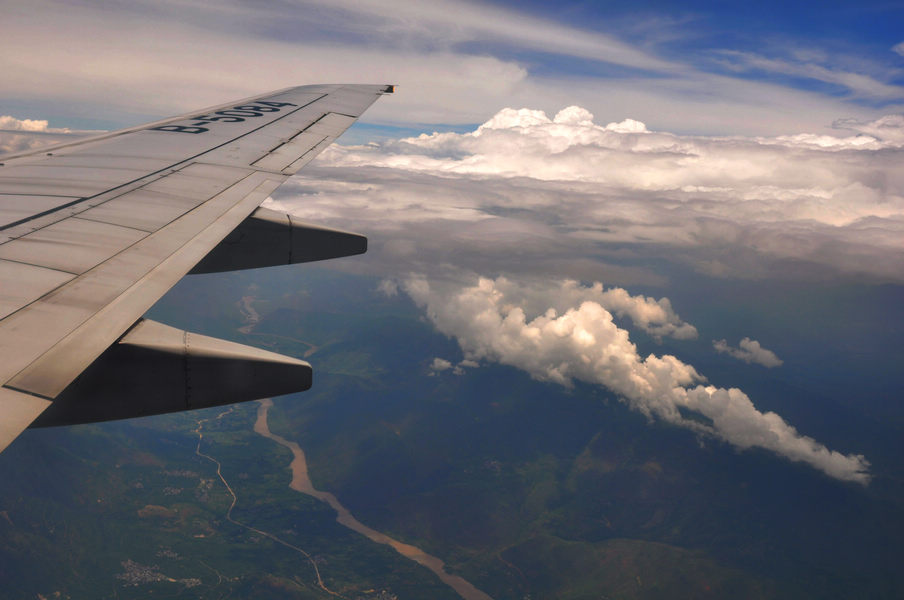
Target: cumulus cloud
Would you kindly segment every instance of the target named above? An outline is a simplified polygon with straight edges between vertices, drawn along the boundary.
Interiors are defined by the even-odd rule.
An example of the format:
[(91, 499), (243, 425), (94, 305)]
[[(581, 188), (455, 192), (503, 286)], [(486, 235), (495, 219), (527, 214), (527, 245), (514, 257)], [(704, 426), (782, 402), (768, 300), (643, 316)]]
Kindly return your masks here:
[[(755, 138), (683, 136), (666, 132), (652, 132), (641, 122), (631, 119), (600, 125), (594, 123), (592, 113), (580, 107), (571, 106), (561, 110), (552, 120), (541, 110), (504, 108), (471, 133), (444, 133), (424, 134), (379, 147), (371, 146), (365, 149), (371, 155), (349, 152), (359, 163), (403, 167), (413, 170), (439, 170), (445, 173), (523, 176), (544, 180), (576, 180), (619, 185), (630, 188), (664, 190), (703, 185), (714, 180), (747, 189), (766, 183), (787, 184), (789, 179), (800, 184), (818, 175), (826, 175), (824, 160), (833, 158), (826, 150), (869, 150), (896, 149), (902, 145), (904, 115), (890, 115), (869, 123), (843, 118), (834, 122), (836, 128), (853, 129), (871, 137), (854, 136), (845, 138), (807, 134)], [(792, 169), (770, 166), (770, 162), (783, 155), (799, 159)], [(791, 179), (792, 172), (803, 165), (807, 170)], [(787, 150), (799, 150), (803, 154), (797, 158)]]
[(464, 375), (465, 371), (465, 368), (474, 368), (479, 366), (479, 363), (472, 360), (462, 360), (457, 364), (453, 365), (451, 361), (437, 357), (433, 361), (430, 366), (430, 376), (434, 376), (441, 372), (451, 370), (452, 374), (458, 376)]
[(902, 56), (904, 56), (904, 42), (901, 42), (892, 47), (892, 51), (893, 51)]
[(448, 360), (437, 357), (436, 356), (430, 366), (430, 370), (434, 373), (441, 372), (452, 368), (452, 363)]
[(692, 339), (697, 337), (697, 329), (692, 325), (684, 322), (673, 309), (668, 297), (657, 299), (640, 295), (632, 295), (623, 288), (615, 287), (605, 289), (600, 281), (585, 286), (574, 280), (535, 281), (528, 284), (501, 276), (492, 281), (494, 290), (509, 302), (517, 304), (530, 312), (542, 312), (549, 308), (563, 312), (569, 307), (589, 301), (596, 303), (617, 316), (630, 319), (633, 325), (658, 339), (667, 336), (677, 339)]
[[(17, 119), (11, 116), (5, 115), (0, 117), (0, 130), (24, 131), (37, 132), (48, 132), (48, 120)], [(59, 132), (69, 132), (68, 128), (61, 130), (55, 130)]]
[(576, 380), (604, 386), (615, 393), (632, 408), (648, 416), (720, 438), (740, 449), (760, 447), (794, 461), (804, 462), (837, 479), (867, 484), (869, 463), (862, 455), (844, 455), (802, 434), (773, 412), (760, 412), (742, 391), (705, 385), (705, 378), (691, 366), (670, 355), (641, 357), (626, 331), (615, 324), (612, 314), (598, 302), (586, 299), (561, 310), (551, 306), (539, 311), (525, 308), (542, 306), (547, 295), (544, 290), (535, 291), (528, 286), (514, 286), (510, 281), (482, 278), (470, 285), (445, 284), (414, 275), (403, 283), (404, 290), (427, 314), (439, 331), (457, 340), (467, 360), (496, 362), (522, 369), (536, 379), (569, 386)]
[(506, 268), (559, 273), (562, 277), (625, 283), (657, 283), (632, 266), (645, 257), (678, 261), (710, 276), (747, 278), (780, 277), (836, 278), (840, 275), (904, 282), (904, 204), (904, 116), (892, 115), (873, 121), (836, 121), (836, 126), (854, 130), (856, 135), (793, 134), (774, 137), (702, 137), (655, 131), (632, 119), (600, 125), (586, 109), (568, 106), (552, 118), (536, 109), (504, 109), (471, 132), (437, 133), (365, 146), (334, 146), (275, 196), (280, 205), (310, 219), (345, 220), (345, 224), (388, 236), (385, 249), (416, 271), (418, 261), (447, 263), (450, 244), (456, 245), (456, 264), (480, 273), (503, 271), (491, 258), (515, 247), (522, 259), (516, 267), (506, 254)]
[(762, 347), (758, 341), (746, 337), (740, 341), (739, 347), (733, 347), (729, 345), (725, 339), (713, 341), (713, 345), (717, 352), (722, 353), (726, 353), (733, 357), (748, 363), (755, 363), (769, 368), (779, 366), (784, 363), (774, 352)]
[(67, 128), (57, 128), (49, 127), (49, 121), (41, 119), (20, 119), (4, 114), (0, 119), (0, 154), (23, 152), (51, 145), (77, 137), (100, 133), (96, 131), (74, 130)]

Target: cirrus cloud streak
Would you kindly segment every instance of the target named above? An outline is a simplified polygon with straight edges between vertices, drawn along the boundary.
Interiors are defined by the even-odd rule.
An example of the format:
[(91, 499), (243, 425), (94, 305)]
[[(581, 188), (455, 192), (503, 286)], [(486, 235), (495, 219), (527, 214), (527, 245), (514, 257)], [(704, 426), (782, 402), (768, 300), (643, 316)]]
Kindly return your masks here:
[[(470, 124), (482, 121), (499, 105), (517, 103), (549, 109), (577, 102), (612, 120), (631, 116), (668, 130), (713, 133), (777, 134), (803, 124), (810, 130), (823, 129), (835, 118), (875, 119), (878, 108), (860, 100), (880, 101), (887, 112), (904, 109), (904, 87), (894, 85), (894, 75), (884, 66), (841, 71), (797, 58), (768, 63), (769, 72), (802, 71), (832, 81), (850, 91), (850, 97), (840, 97), (738, 70), (717, 68), (692, 56), (665, 55), (654, 43), (622, 39), (623, 32), (585, 29), (511, 8), (461, 1), (437, 4), (408, 1), (388, 7), (384, 3), (316, 0), (260, 3), (167, 1), (116, 3), (87, 0), (74, 4), (55, 0), (35, 0), (26, 4), (3, 7), (4, 34), (0, 40), (6, 98), (27, 109), (36, 105), (52, 108), (51, 119), (91, 118), (113, 128), (294, 84), (348, 81), (400, 84), (393, 101), (380, 103), (366, 114), (367, 120), (403, 125)], [(618, 73), (614, 76), (584, 73), (587, 64)]]

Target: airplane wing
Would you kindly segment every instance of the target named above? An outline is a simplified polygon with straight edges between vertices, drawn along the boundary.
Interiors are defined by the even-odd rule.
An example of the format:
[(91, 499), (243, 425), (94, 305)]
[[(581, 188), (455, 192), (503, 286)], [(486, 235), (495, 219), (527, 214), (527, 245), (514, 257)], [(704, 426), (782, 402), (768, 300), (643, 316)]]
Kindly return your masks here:
[(142, 318), (144, 313), (185, 274), (297, 263), (365, 252), (365, 237), (302, 223), (293, 217), (258, 207), (270, 193), (341, 135), (380, 95), (393, 92), (388, 85), (318, 85), (288, 88), (145, 125), (22, 154), (0, 157), (0, 451), (28, 427), (109, 420), (202, 407), (308, 389), (311, 381), (311, 366), (297, 359), (180, 330)]

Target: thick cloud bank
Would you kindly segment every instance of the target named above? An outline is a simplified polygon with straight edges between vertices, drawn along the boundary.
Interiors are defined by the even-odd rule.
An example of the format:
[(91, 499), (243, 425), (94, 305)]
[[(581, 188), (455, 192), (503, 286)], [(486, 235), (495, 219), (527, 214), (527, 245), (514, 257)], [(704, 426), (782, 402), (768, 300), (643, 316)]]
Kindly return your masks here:
[(745, 337), (740, 342), (738, 347), (733, 347), (729, 345), (725, 339), (712, 341), (714, 348), (720, 353), (726, 353), (733, 357), (748, 363), (755, 363), (767, 367), (776, 367), (782, 365), (783, 361), (777, 357), (775, 353), (767, 349), (762, 347), (758, 341)]
[[(563, 283), (564, 293), (556, 297), (559, 305), (540, 309), (550, 297), (550, 288), (519, 285), (505, 279), (480, 278), (474, 285), (461, 286), (431, 282), (422, 277), (410, 277), (402, 286), (441, 332), (458, 340), (467, 361), (492, 361), (521, 368), (536, 379), (570, 386), (574, 380), (602, 385), (619, 395), (630, 407), (644, 414), (720, 438), (739, 448), (761, 447), (792, 460), (805, 462), (837, 479), (867, 483), (869, 464), (862, 455), (843, 455), (800, 433), (774, 412), (760, 413), (743, 391), (704, 385), (706, 379), (691, 366), (670, 355), (640, 357), (626, 330), (615, 325), (612, 313), (604, 307), (605, 293), (596, 287), (582, 289), (570, 282)], [(433, 370), (451, 367), (451, 362), (434, 360)], [(649, 298), (638, 301), (646, 306)]]
[[(334, 193), (324, 187), (307, 210), (335, 213), (354, 200), (357, 220), (381, 219), (381, 225), (435, 219), (454, 220), (460, 236), (482, 227), (479, 243), (486, 245), (501, 236), (519, 236), (532, 242), (525, 251), (548, 263), (592, 252), (598, 256), (667, 256), (711, 276), (755, 278), (778, 276), (834, 279), (841, 275), (898, 282), (904, 281), (904, 139), (904, 117), (895, 114), (872, 122), (836, 120), (837, 136), (802, 133), (769, 138), (714, 138), (649, 131), (644, 124), (630, 119), (599, 126), (585, 109), (571, 106), (550, 118), (542, 111), (505, 109), (469, 133), (438, 133), (367, 146), (331, 147), (317, 164), (330, 166), (309, 176), (334, 180)], [(592, 280), (577, 265), (563, 275)], [(423, 252), (435, 242), (425, 238), (411, 241)]]

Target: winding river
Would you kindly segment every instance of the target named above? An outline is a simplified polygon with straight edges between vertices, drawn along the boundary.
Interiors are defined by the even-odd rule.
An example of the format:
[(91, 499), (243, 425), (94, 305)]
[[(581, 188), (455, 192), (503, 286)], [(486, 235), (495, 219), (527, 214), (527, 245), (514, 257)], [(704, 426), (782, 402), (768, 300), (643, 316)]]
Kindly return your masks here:
[(337, 521), (344, 526), (357, 532), (378, 543), (389, 545), (401, 555), (427, 568), (437, 575), (441, 581), (450, 587), (465, 600), (493, 600), (490, 596), (483, 592), (461, 577), (447, 573), (444, 568), (444, 562), (414, 546), (400, 542), (361, 523), (343, 506), (333, 494), (315, 489), (310, 480), (304, 452), (295, 442), (291, 442), (271, 432), (268, 425), (268, 411), (273, 404), (271, 399), (260, 400), (254, 430), (255, 432), (289, 449), (294, 454), (290, 467), (292, 474), (291, 488), (326, 503), (337, 512)]

